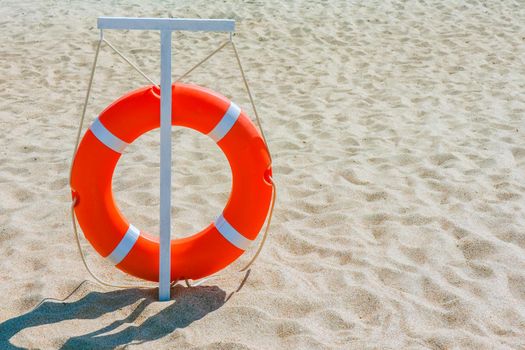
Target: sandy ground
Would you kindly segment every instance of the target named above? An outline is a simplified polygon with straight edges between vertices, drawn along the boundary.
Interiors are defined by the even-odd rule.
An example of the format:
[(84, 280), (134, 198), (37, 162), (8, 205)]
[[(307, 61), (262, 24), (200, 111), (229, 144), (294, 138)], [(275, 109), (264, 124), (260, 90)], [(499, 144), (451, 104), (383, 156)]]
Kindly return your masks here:
[[(459, 348), (488, 349), (525, 348), (525, 3), (516, 1), (352, 2), (332, 1), (232, 2), (182, 1), (144, 4), (140, 1), (91, 4), (85, 1), (55, 2), (0, 1), (0, 257), (0, 348), (130, 348), (263, 349)], [(238, 21), (237, 44), (259, 107), (274, 158), (274, 174), (280, 191), (270, 240), (241, 289), (242, 274), (220, 279), (202, 288), (175, 287), (173, 302), (157, 303), (155, 290), (111, 290), (93, 283), (83, 268), (74, 245), (69, 214), (68, 167), (98, 33), (95, 20), (98, 15), (233, 18)], [(203, 228), (220, 213), (229, 193), (230, 172), (223, 155), (210, 139), (187, 130), (174, 129), (173, 234), (182, 237)], [(158, 233), (158, 132), (151, 132), (127, 149), (115, 176), (115, 191), (120, 207), (137, 227)], [(102, 51), (88, 113), (89, 122), (111, 101), (146, 82), (106, 47)], [(249, 103), (229, 48), (186, 80), (220, 91), (248, 111)], [(157, 80), (159, 70), (159, 34), (143, 32), (107, 32), (107, 38)], [(174, 77), (226, 40), (225, 34), (174, 34)], [(119, 282), (127, 278), (86, 246), (89, 261), (104, 278)], [(248, 260), (246, 255), (233, 268)]]

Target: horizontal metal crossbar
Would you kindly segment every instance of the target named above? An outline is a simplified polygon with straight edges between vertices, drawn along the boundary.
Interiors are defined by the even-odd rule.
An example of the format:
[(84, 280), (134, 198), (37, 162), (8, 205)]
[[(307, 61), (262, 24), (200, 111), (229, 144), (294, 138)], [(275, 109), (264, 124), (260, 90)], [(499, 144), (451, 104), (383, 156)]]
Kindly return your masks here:
[(98, 29), (119, 29), (140, 30), (144, 30), (199, 31), (230, 32), (235, 32), (235, 20), (223, 19), (199, 19), (177, 18), (144, 18), (122, 17), (98, 17)]

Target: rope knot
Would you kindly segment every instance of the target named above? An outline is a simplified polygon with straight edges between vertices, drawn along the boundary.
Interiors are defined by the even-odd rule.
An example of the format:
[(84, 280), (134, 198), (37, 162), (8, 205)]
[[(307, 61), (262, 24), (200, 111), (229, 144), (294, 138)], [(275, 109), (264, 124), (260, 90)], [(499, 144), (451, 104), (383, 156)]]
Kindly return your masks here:
[(79, 202), (79, 197), (78, 192), (72, 189), (71, 188), (72, 202), (72, 207), (75, 207)]

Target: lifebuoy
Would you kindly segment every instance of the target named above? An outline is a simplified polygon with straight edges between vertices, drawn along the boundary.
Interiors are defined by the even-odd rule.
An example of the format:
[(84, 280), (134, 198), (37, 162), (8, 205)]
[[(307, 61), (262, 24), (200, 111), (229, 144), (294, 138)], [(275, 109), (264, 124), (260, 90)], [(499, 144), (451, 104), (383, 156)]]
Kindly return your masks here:
[[(272, 196), (270, 155), (262, 136), (243, 111), (235, 104), (219, 94), (198, 86), (175, 83), (172, 87), (172, 125), (188, 127), (211, 137), (224, 152), (232, 170), (232, 188), (230, 197), (221, 215), (206, 228), (190, 237), (171, 240), (171, 280), (202, 278), (221, 270), (240, 256), (257, 236), (267, 216)], [(93, 123), (83, 137), (73, 161), (71, 176), (72, 197), (76, 200), (74, 212), (85, 236), (98, 253), (112, 261), (119, 269), (145, 280), (158, 281), (159, 269), (159, 242), (157, 238), (129, 224), (116, 205), (112, 191), (112, 178), (115, 167), (125, 147), (143, 134), (160, 126), (160, 92), (156, 86), (147, 86), (129, 93), (108, 106)]]

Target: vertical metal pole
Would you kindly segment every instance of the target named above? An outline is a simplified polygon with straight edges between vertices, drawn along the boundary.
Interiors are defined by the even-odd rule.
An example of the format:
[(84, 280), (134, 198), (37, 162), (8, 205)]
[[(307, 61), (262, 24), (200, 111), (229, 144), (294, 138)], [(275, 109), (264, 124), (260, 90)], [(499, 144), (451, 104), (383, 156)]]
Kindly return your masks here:
[(171, 30), (161, 30), (161, 77), (160, 140), (160, 247), (159, 270), (159, 301), (170, 301), (171, 247), (171, 165), (172, 161), (171, 156), (171, 109), (172, 105), (171, 82)]

